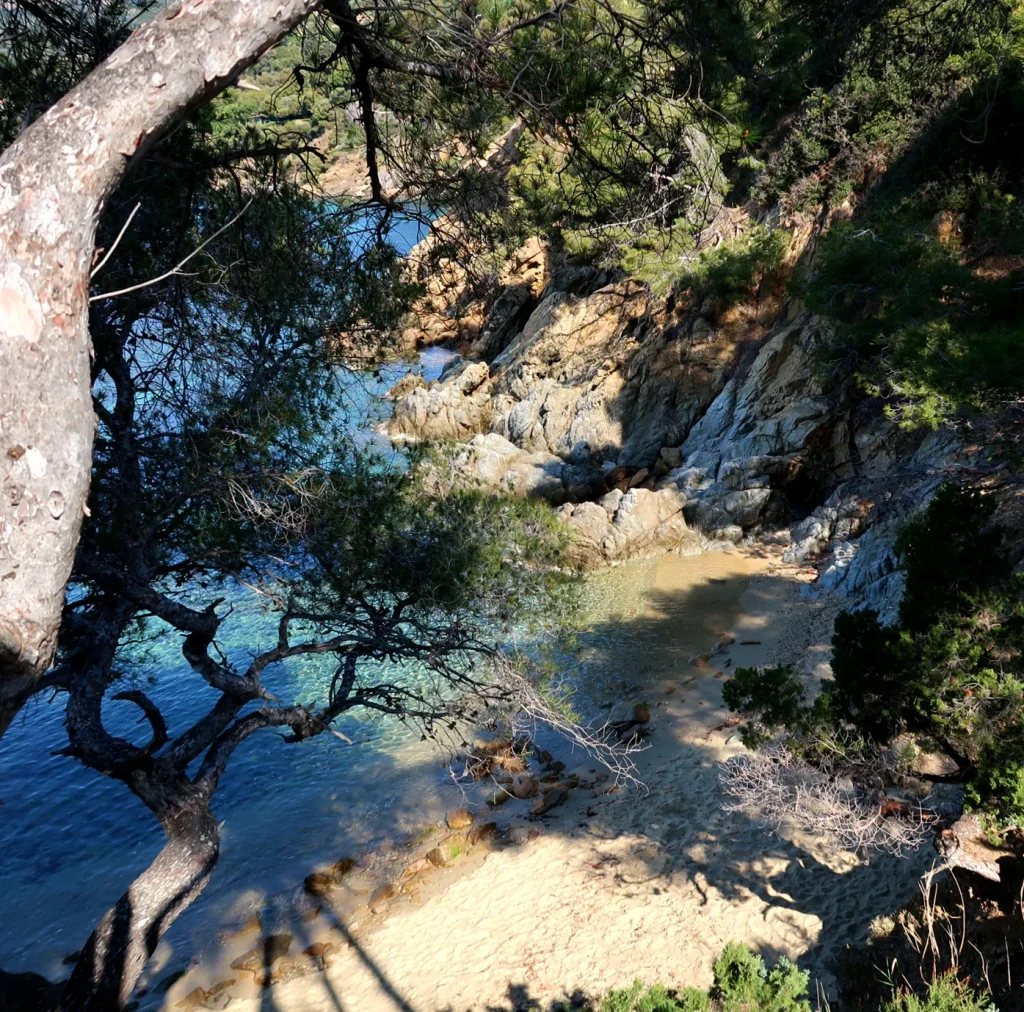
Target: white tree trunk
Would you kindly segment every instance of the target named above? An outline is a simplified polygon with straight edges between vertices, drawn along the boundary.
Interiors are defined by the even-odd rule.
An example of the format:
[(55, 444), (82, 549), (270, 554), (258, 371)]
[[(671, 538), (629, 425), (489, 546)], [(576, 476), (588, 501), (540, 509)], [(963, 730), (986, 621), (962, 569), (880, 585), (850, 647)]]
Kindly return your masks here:
[(0, 736), (35, 678), (52, 663), (66, 584), (70, 573), (88, 493), (94, 423), (91, 401), (88, 295), (96, 229), (102, 206), (132, 162), (170, 126), (224, 88), (263, 52), (320, 5), (318, 0), (185, 0), (141, 28), (104, 63), (29, 128), (0, 157)]

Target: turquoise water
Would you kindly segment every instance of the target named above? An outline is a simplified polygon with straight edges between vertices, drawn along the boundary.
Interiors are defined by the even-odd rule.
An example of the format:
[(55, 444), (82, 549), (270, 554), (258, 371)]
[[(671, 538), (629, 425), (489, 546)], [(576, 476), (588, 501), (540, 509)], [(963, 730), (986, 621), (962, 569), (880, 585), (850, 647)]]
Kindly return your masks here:
[[(448, 778), (439, 756), (419, 741), (418, 733), (394, 721), (348, 715), (336, 725), (354, 743), (350, 746), (330, 735), (289, 747), (273, 733), (254, 736), (238, 750), (214, 799), (215, 813), (224, 821), (222, 859), (209, 889), (171, 931), (169, 941), (179, 953), (189, 950), (242, 904), (296, 884), (318, 861), (380, 845), (386, 838), (401, 838), (444, 811)], [(62, 697), (30, 701), (0, 742), (0, 849), (3, 856), (3, 888), (0, 892), (0, 966), (6, 970), (33, 970), (52, 977), (67, 974), (61, 959), (80, 947), (100, 916), (161, 848), (162, 834), (154, 819), (124, 786), (51, 752), (66, 745)], [(212, 706), (217, 695), (191, 672), (181, 655), (181, 636), (158, 623), (156, 640), (133, 672), (165, 715), (172, 737)], [(379, 396), (412, 367), (429, 379), (437, 376), (451, 353), (431, 349), (416, 363), (393, 363), (375, 374), (350, 377), (346, 409), (359, 424), (359, 441), (387, 451), (388, 443), (375, 430), (391, 406)], [(275, 623), (251, 592), (238, 585), (230, 596), (234, 611), (223, 627), (223, 645), (232, 661), (240, 664), (275, 640)], [(331, 669), (313, 659), (279, 666), (267, 672), (267, 685), (281, 700), (325, 698)], [(133, 705), (111, 700), (104, 711), (112, 732), (142, 741)], [(402, 677), (415, 679), (419, 672), (408, 669)]]

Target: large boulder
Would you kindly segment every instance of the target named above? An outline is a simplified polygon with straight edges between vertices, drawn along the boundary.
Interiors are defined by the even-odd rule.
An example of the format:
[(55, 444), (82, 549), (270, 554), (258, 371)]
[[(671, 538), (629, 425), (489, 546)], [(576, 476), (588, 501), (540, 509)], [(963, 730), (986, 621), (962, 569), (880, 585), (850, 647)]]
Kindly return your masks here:
[(624, 493), (618, 490), (607, 494), (599, 501), (565, 505), (558, 512), (575, 534), (572, 552), (578, 562), (589, 568), (671, 550), (699, 551), (700, 537), (688, 527), (684, 514), (687, 496), (676, 489), (653, 490), (634, 488)]
[(462, 440), (488, 429), (492, 414), (491, 399), (488, 387), (489, 369), (485, 362), (461, 362), (458, 367), (440, 380), (425, 386), (416, 386), (397, 398), (392, 417), (388, 424), (388, 431), (394, 442), (411, 442), (441, 440)]

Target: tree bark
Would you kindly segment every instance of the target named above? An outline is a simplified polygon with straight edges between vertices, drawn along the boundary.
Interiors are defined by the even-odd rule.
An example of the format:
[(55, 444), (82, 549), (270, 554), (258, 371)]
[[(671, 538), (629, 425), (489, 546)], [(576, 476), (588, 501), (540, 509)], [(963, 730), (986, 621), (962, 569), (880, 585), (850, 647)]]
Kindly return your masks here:
[(165, 932), (179, 915), (197, 898), (208, 882), (219, 857), (219, 830), (206, 796), (181, 777), (185, 786), (181, 796), (169, 796), (160, 803), (162, 809), (159, 813), (168, 839), (165, 845), (151, 865), (135, 881), (101, 921), (88, 940), (65, 987), (60, 1006), (61, 1012), (109, 1012), (122, 1008), (129, 999), (139, 975)]
[(140, 29), (104, 63), (30, 127), (0, 157), (0, 736), (35, 679), (52, 664), (63, 601), (87, 500), (94, 422), (90, 396), (89, 283), (97, 223), (104, 204), (126, 170), (166, 129), (221, 91), (246, 67), (320, 5), (320, 0), (185, 0)]

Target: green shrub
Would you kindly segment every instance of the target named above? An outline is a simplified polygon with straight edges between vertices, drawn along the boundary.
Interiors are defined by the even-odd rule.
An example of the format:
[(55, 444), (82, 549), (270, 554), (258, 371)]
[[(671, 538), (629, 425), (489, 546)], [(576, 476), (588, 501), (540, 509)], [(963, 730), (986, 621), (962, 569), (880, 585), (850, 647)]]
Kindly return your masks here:
[(1001, 829), (1024, 825), (1024, 579), (1012, 575), (1002, 544), (1003, 531), (992, 523), (992, 501), (974, 491), (949, 485), (940, 490), (925, 511), (907, 525), (897, 544), (907, 583), (897, 626), (883, 626), (873, 610), (839, 614), (835, 622), (831, 681), (825, 681), (813, 706), (807, 703), (801, 681), (789, 668), (741, 669), (722, 688), (727, 705), (747, 717), (742, 739), (754, 748), (783, 728), (791, 735), (790, 745), (813, 763), (817, 741), (839, 738), (853, 751), (887, 746), (906, 733), (930, 751), (942, 752), (956, 763), (969, 805), (992, 818)]
[(706, 993), (692, 988), (688, 988), (674, 996), (663, 985), (655, 985), (646, 990), (640, 981), (635, 981), (630, 988), (609, 993), (600, 1006), (600, 1012), (710, 1012), (710, 1000)]
[(752, 953), (745, 945), (730, 942), (714, 965), (715, 984), (711, 994), (721, 1003), (722, 1012), (810, 1012), (810, 1005), (806, 999), (809, 974), (799, 969), (785, 957), (781, 957), (775, 968), (769, 971), (761, 957)]
[(911, 993), (896, 994), (884, 1007), (883, 1012), (998, 1012), (989, 997), (979, 994), (966, 982), (957, 980), (949, 974), (933, 979), (928, 988), (927, 993), (924, 997)]

